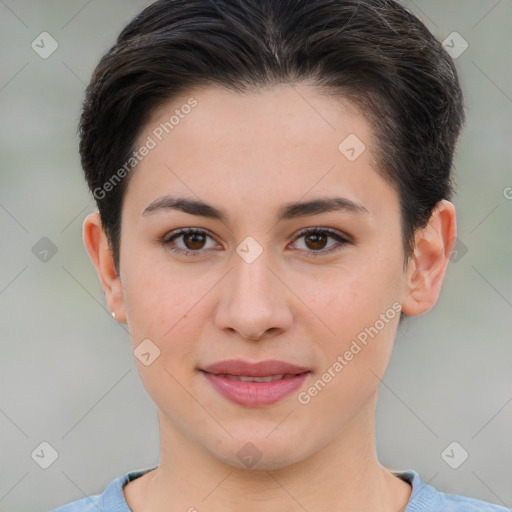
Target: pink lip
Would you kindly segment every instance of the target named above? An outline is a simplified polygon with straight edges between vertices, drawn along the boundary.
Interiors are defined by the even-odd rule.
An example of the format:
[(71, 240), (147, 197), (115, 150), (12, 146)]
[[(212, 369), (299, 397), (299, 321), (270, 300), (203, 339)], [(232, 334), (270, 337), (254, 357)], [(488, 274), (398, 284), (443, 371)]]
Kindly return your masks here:
[(217, 374), (242, 375), (250, 377), (263, 377), (271, 375), (288, 374), (298, 374), (304, 372), (309, 371), (309, 368), (299, 366), (279, 360), (266, 360), (255, 362), (245, 361), (241, 359), (234, 359), (217, 362), (200, 369), (211, 374)]
[[(267, 360), (254, 363), (237, 359), (217, 362), (200, 370), (216, 391), (226, 398), (240, 405), (254, 407), (272, 404), (280, 400), (300, 387), (306, 378), (312, 372), (307, 368), (276, 360)], [(287, 375), (284, 378), (268, 382), (246, 382), (229, 378), (225, 375), (235, 376), (258, 377), (267, 377), (273, 375)]]

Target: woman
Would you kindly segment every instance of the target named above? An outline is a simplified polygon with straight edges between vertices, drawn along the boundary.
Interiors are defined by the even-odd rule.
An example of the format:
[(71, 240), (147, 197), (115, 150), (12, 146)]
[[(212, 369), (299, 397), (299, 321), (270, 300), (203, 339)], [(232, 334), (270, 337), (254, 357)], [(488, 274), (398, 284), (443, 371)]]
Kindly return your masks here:
[(379, 383), (385, 372), (401, 317), (423, 314), (436, 304), (456, 237), (456, 214), (451, 199), (451, 167), (456, 144), (464, 119), (463, 97), (453, 61), (423, 24), (399, 4), (389, 0), (176, 0), (161, 0), (148, 7), (122, 31), (115, 46), (101, 60), (88, 87), (80, 125), (80, 150), (85, 176), (100, 211), (87, 217), (83, 226), (84, 241), (115, 319), (128, 325), (139, 376), (158, 410), (161, 446), (160, 465), (117, 478), (101, 494), (60, 507), (58, 511), (280, 511), (503, 511), (507, 509), (470, 498), (442, 493), (424, 483), (414, 470), (392, 471), (379, 464), (375, 443), (375, 413)]

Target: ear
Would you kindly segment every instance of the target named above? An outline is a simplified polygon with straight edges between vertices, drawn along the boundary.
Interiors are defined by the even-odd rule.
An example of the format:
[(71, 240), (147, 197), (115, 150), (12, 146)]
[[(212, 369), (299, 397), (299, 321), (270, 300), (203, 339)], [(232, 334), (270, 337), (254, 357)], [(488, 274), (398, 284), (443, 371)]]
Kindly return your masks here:
[(126, 324), (126, 317), (124, 299), (120, 277), (117, 273), (114, 264), (112, 252), (109, 246), (107, 237), (104, 231), (101, 221), (99, 213), (92, 213), (87, 216), (83, 224), (83, 240), (89, 255), (97, 271), (106, 299), (109, 312), (114, 312), (116, 320)]
[(457, 230), (456, 225), (456, 214), (454, 205), (446, 200), (442, 200), (436, 206), (426, 227), (417, 231), (415, 238), (415, 249), (407, 266), (405, 296), (402, 302), (402, 312), (410, 316), (419, 315), (429, 310), (436, 304), (450, 259), (450, 255), (456, 241)]

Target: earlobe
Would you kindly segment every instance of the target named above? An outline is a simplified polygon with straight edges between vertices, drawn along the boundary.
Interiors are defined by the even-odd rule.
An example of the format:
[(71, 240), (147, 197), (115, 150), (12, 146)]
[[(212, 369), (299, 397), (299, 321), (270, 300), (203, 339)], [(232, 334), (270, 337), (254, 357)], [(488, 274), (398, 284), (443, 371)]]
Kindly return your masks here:
[(447, 200), (443, 200), (438, 203), (431, 216), (428, 225), (416, 233), (415, 242), (415, 248), (407, 269), (405, 293), (402, 303), (402, 311), (407, 315), (412, 316), (419, 315), (428, 311), (434, 306), (438, 299), (450, 258), (451, 252), (455, 244), (457, 232), (455, 206)]
[(109, 312), (115, 313), (115, 320), (125, 323), (126, 321), (124, 300), (120, 278), (116, 271), (111, 250), (98, 213), (93, 213), (88, 215), (84, 221), (82, 231), (84, 244), (95, 267), (106, 298), (107, 305)]

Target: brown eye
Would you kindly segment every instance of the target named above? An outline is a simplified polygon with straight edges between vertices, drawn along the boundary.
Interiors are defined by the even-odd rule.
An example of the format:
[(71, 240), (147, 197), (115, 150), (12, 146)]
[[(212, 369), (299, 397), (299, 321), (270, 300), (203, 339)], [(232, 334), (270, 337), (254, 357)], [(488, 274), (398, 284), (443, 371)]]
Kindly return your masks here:
[(184, 243), (187, 249), (195, 250), (202, 249), (204, 245), (205, 241), (205, 237), (203, 234), (195, 233), (190, 233), (188, 234), (182, 235)]
[[(209, 249), (206, 246), (208, 238), (212, 239), (211, 236), (203, 230), (191, 228), (186, 228), (170, 234), (161, 241), (162, 245), (171, 251), (188, 255), (197, 256), (205, 254), (207, 251), (202, 249)], [(182, 239), (181, 246), (175, 242), (181, 238)]]
[[(299, 250), (304, 251), (307, 256), (317, 256), (326, 255), (341, 249), (345, 245), (353, 243), (338, 232), (325, 228), (308, 228), (299, 233), (297, 240), (303, 238), (304, 240), (305, 249), (299, 247)], [(325, 249), (330, 238), (336, 241)]]
[(316, 250), (320, 250), (324, 249), (327, 243), (328, 236), (323, 233), (315, 233), (307, 235), (304, 239), (306, 244), (310, 249)]

